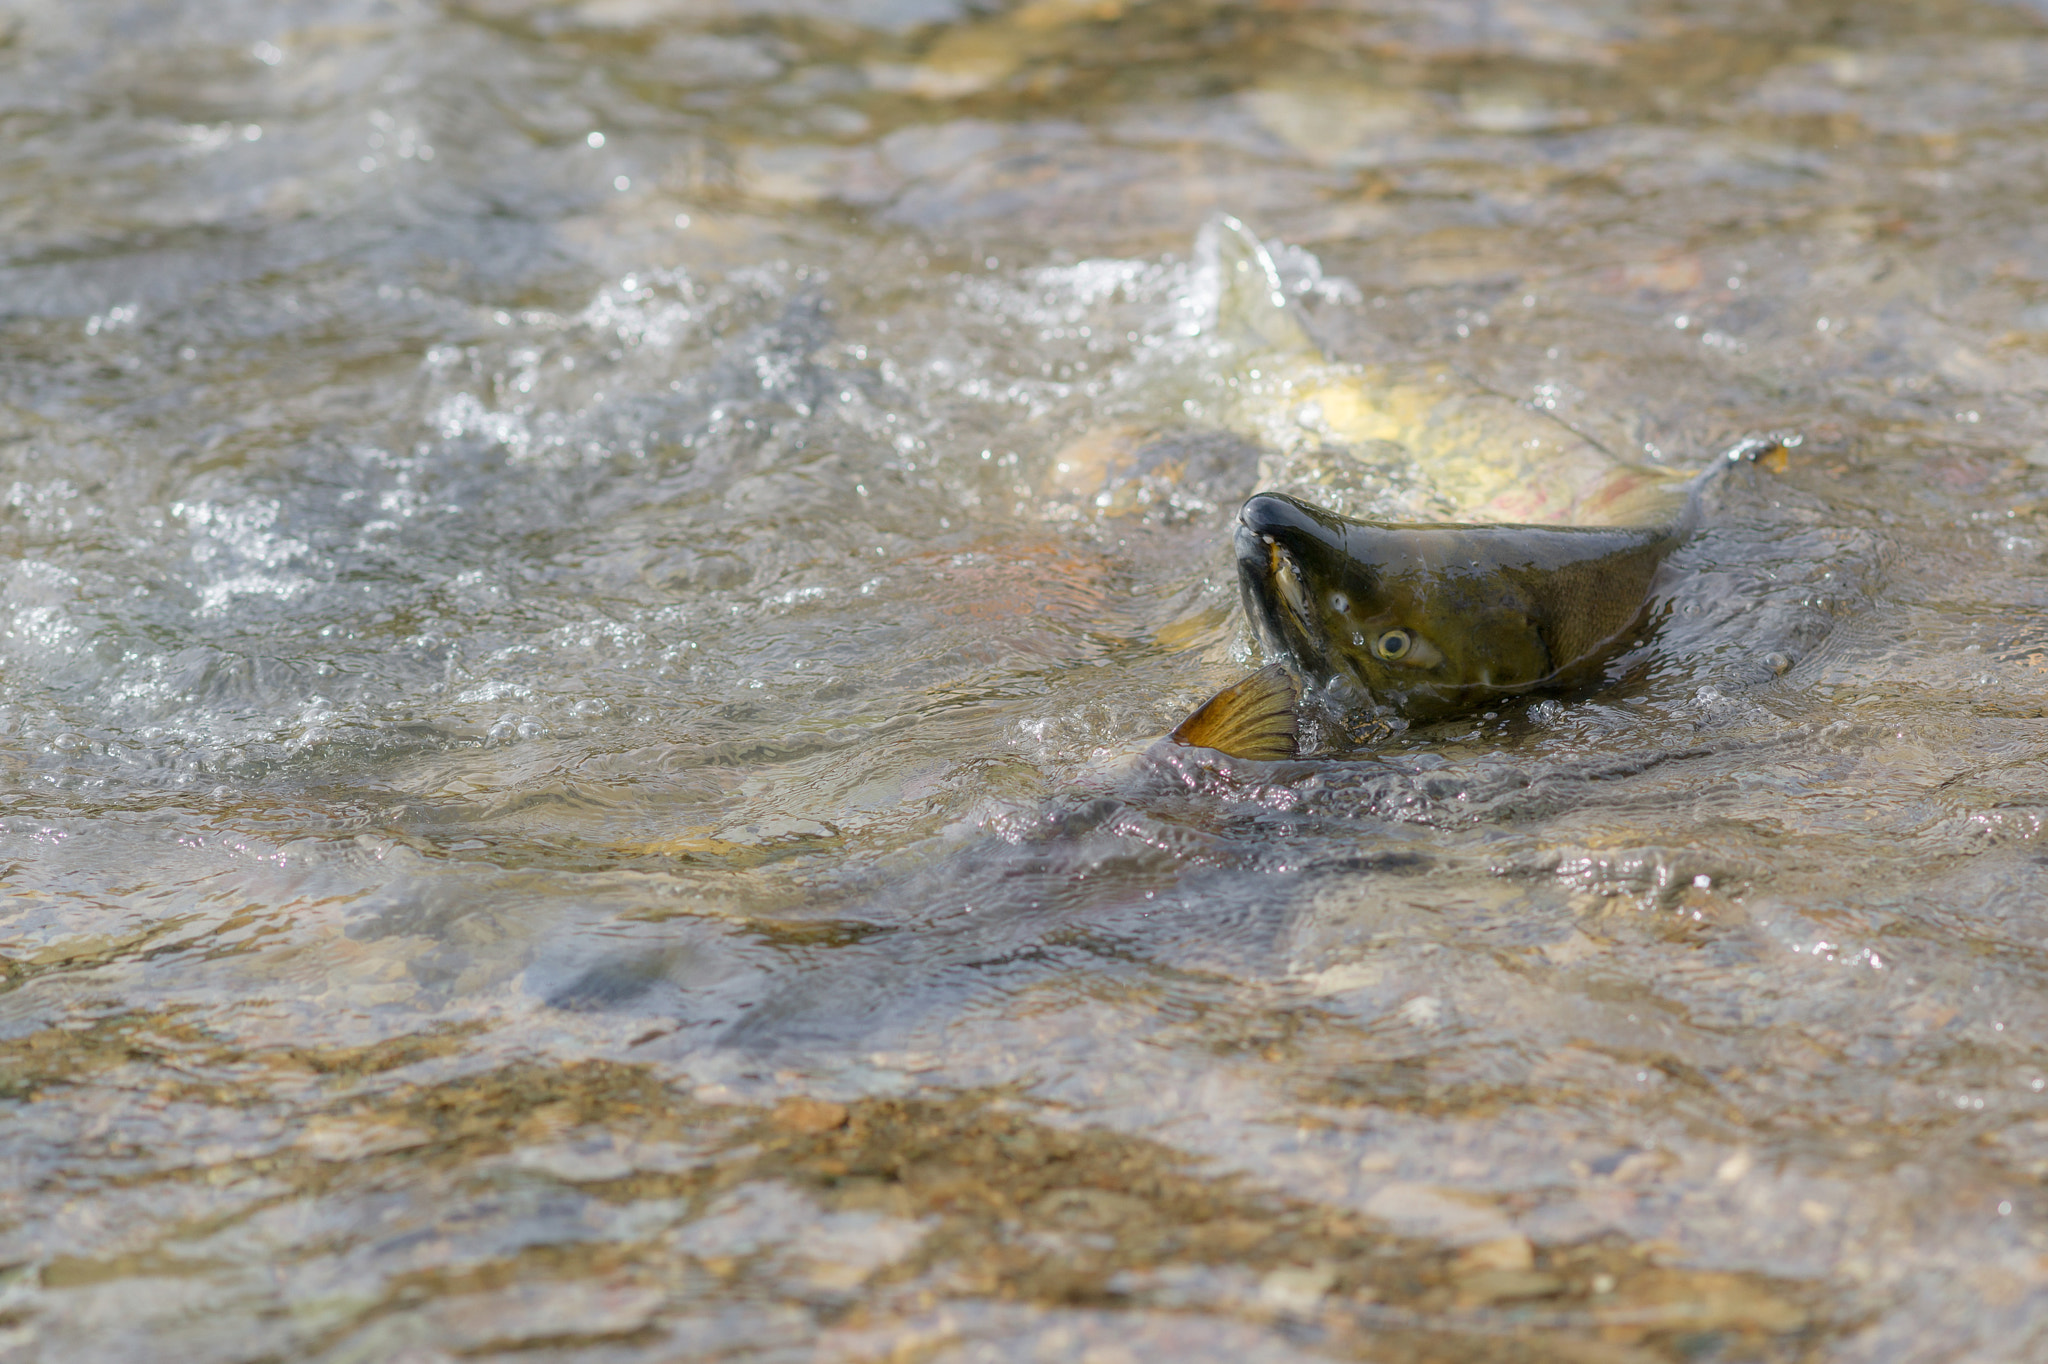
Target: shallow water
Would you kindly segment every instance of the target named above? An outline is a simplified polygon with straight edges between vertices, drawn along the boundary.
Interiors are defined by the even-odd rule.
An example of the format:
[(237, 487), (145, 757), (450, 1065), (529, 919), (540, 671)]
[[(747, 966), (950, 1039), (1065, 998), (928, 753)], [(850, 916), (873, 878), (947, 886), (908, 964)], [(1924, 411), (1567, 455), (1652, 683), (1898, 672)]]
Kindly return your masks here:
[[(29, 1360), (1636, 1360), (2028, 1360), (2048, 1349), (2048, 718), (2048, 244), (2048, 13), (2037, 4), (1202, 3), (1197, 0), (633, 0), (145, 5), (17, 0), (0, 21), (0, 766), (1, 1358)], [(1798, 431), (1790, 466), (1740, 483), (1677, 561), (1664, 623), (1599, 692), (1392, 734), (1353, 756), (1264, 765), (1144, 753), (1194, 702), (1247, 669), (1226, 530), (1262, 471), (1357, 506), (1415, 491), (1400, 448), (1328, 447), (1256, 378), (1217, 314), (1216, 213), (1254, 224), (1316, 336), (1341, 361), (1441, 366), (1635, 457), (1689, 469), (1746, 432)]]

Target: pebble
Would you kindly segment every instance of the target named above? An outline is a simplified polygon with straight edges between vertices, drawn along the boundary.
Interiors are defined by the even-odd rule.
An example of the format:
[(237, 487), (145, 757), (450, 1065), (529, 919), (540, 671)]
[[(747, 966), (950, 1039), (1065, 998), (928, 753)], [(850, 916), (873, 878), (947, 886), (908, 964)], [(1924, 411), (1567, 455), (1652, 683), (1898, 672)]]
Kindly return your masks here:
[(802, 1135), (817, 1135), (843, 1127), (849, 1121), (849, 1111), (843, 1103), (797, 1096), (779, 1101), (770, 1114), (770, 1122), (779, 1129)]

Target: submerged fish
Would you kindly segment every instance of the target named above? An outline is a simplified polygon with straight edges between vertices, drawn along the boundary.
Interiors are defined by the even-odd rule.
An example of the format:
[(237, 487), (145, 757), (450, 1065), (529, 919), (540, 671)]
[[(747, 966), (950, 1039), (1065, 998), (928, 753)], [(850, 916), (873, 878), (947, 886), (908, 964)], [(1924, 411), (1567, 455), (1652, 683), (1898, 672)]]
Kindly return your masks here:
[(1687, 495), (1690, 473), (1625, 456), (1557, 412), (1554, 396), (1517, 398), (1444, 363), (1364, 364), (1328, 358), (1290, 298), (1273, 254), (1241, 224), (1225, 216), (1206, 226), (1198, 247), (1215, 295), (1207, 330), (1218, 353), (1231, 357), (1231, 366), (1211, 383), (1206, 413), (1269, 451), (1260, 466), (1260, 487), (1299, 494), (1350, 515), (1397, 521), (1639, 526), (1671, 521)]
[[(1472, 421), (1473, 395), (1325, 362), (1287, 307), (1269, 256), (1238, 224), (1228, 223), (1224, 242), (1219, 319), (1262, 345), (1264, 360), (1252, 373), (1282, 394), (1313, 393), (1318, 412), (1372, 413), (1375, 437), (1403, 436), (1422, 458), (1423, 480), (1479, 497), (1470, 519), (1444, 522), (1358, 519), (1280, 492), (1258, 492), (1243, 505), (1233, 537), (1242, 601), (1263, 647), (1280, 662), (1212, 696), (1169, 736), (1175, 742), (1260, 760), (1293, 756), (1299, 744), (1298, 703), (1305, 687), (1345, 711), (1437, 720), (1532, 692), (1569, 690), (1597, 680), (1604, 664), (1643, 622), (1661, 565), (1700, 525), (1704, 497), (1729, 468), (1782, 457), (1785, 443), (1773, 438), (1744, 441), (1695, 478), (1630, 464), (1551, 422), (1547, 442)], [(1538, 511), (1594, 525), (1490, 521), (1504, 510)]]

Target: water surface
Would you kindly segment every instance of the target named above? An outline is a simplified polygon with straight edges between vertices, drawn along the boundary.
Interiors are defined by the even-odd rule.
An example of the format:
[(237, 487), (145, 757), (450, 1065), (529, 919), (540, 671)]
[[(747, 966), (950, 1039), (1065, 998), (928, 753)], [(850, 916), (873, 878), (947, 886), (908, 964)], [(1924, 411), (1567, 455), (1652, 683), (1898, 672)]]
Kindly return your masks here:
[[(2033, 4), (1224, 3), (1220, 0), (637, 0), (156, 5), (16, 0), (0, 20), (0, 956), (0, 1358), (70, 1360), (2030, 1360), (2048, 1348), (2048, 851), (2048, 244), (2048, 12)], [(1266, 476), (1366, 506), (1427, 481), (1397, 447), (1325, 442), (1218, 324), (1217, 213), (1262, 234), (1294, 306), (1339, 361), (1437, 367), (1641, 460), (1689, 469), (1748, 432), (1800, 432), (1788, 469), (1741, 484), (1678, 559), (1664, 623), (1599, 692), (1392, 734), (1354, 756), (1269, 765), (1141, 756), (1194, 703), (1250, 666), (1226, 544), (1235, 505)]]

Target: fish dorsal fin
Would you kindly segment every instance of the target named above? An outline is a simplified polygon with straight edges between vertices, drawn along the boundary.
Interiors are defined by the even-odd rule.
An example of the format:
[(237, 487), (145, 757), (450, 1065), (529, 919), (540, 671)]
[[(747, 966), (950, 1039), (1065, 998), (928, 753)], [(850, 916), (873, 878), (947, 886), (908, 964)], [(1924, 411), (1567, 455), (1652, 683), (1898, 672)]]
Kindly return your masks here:
[(1803, 443), (1803, 436), (1798, 432), (1782, 431), (1758, 436), (1747, 436), (1736, 442), (1684, 484), (1684, 502), (1672, 527), (1674, 536), (1689, 536), (1699, 529), (1706, 517), (1708, 504), (1724, 490), (1733, 470), (1753, 466), (1780, 474), (1789, 466), (1792, 450)]
[(1216, 288), (1214, 330), (1218, 338), (1246, 353), (1299, 356), (1318, 361), (1325, 357), (1289, 300), (1271, 253), (1238, 218), (1220, 213), (1203, 225), (1197, 237), (1196, 254), (1202, 266), (1215, 272)]
[(1218, 692), (1191, 714), (1167, 737), (1175, 743), (1219, 751), (1229, 756), (1251, 760), (1270, 761), (1294, 757), (1297, 753), (1297, 723), (1293, 708), (1299, 696), (1299, 685), (1284, 665), (1273, 664)]

